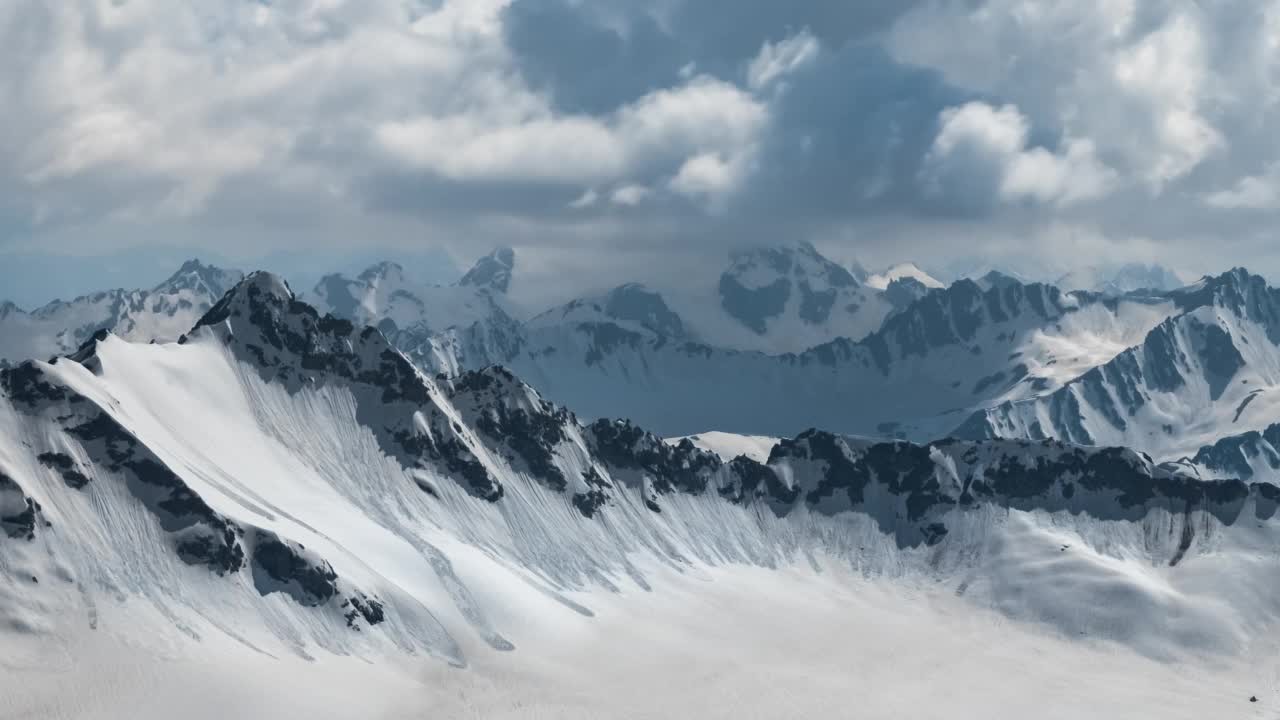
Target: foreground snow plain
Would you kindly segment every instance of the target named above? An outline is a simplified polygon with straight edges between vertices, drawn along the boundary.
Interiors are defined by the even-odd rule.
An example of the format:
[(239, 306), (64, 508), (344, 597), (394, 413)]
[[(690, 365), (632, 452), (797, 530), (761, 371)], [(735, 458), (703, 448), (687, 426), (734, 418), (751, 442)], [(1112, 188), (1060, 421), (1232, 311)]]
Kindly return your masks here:
[(209, 626), (194, 626), (199, 641), (173, 629), (142, 637), (128, 629), (145, 608), (113, 607), (100, 618), (99, 631), (90, 631), (81, 617), (68, 621), (81, 626), (57, 646), (44, 644), (0, 661), (0, 717), (11, 718), (460, 718), (781, 718), (824, 717), (894, 718), (1274, 718), (1280, 710), (1280, 657), (1274, 640), (1260, 641), (1236, 659), (1154, 659), (1107, 640), (1069, 638), (1056, 631), (1022, 624), (958, 598), (952, 585), (864, 579), (834, 565), (817, 572), (807, 566), (773, 570), (741, 567), (701, 568), (682, 573), (659, 569), (652, 592), (626, 586), (619, 593), (583, 592), (572, 597), (594, 613), (590, 618), (542, 595), (496, 593), (484, 597), (485, 610), (503, 623), (517, 651), (498, 652), (473, 635), (459, 637), (470, 662), (462, 669), (422, 656), (336, 656), (321, 652), (309, 660), (268, 639), (256, 650)]

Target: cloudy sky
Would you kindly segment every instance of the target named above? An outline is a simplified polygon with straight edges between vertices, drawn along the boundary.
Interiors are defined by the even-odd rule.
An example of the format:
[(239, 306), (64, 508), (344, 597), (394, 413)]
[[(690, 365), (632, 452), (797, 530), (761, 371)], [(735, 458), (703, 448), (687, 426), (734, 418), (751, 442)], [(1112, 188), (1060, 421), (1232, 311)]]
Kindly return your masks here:
[(1189, 276), (1240, 264), (1274, 275), (1280, 266), (1272, 241), (1280, 200), (1280, 3), (1255, 0), (358, 0), (6, 0), (0, 10), (0, 292), (28, 305), (97, 286), (150, 284), (191, 255), (246, 268), (267, 267), (303, 277), (391, 256), (444, 280), (496, 245), (515, 245), (530, 276), (600, 285), (639, 269), (696, 268), (741, 245), (809, 240), (835, 257), (872, 266), (910, 259), (932, 268), (994, 264), (1046, 274), (1103, 262), (1160, 260)]

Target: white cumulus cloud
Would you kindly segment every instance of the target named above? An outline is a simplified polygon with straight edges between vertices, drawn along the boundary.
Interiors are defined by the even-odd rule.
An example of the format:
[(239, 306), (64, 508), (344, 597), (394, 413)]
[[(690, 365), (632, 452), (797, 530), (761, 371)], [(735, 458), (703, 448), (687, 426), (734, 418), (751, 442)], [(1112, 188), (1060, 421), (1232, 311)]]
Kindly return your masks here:
[(1082, 139), (1067, 139), (1057, 154), (1042, 147), (1028, 147), (1030, 129), (1027, 118), (1013, 105), (998, 107), (976, 101), (944, 110), (940, 118), (940, 130), (925, 160), (925, 178), (937, 191), (949, 184), (977, 184), (977, 190), (988, 189), (1001, 200), (1011, 202), (1025, 200), (1064, 206), (1100, 197), (1115, 181), (1115, 173), (1100, 162), (1090, 141)]

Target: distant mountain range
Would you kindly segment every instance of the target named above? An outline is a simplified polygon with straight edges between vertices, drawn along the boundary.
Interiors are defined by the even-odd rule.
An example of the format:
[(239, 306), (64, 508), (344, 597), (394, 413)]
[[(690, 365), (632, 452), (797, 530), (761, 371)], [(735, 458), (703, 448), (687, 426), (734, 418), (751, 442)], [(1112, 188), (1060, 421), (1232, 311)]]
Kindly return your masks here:
[(244, 276), (239, 271), (225, 270), (190, 260), (169, 278), (150, 290), (109, 290), (82, 296), (70, 301), (56, 300), (28, 313), (10, 302), (0, 302), (0, 358), (11, 362), (28, 358), (45, 358), (73, 351), (100, 330), (106, 329), (123, 338), (139, 342), (174, 340)]
[[(328, 275), (298, 299), (357, 326), (372, 325), (422, 369), (450, 377), (500, 364), (584, 418), (625, 416), (668, 437), (714, 431), (785, 437), (813, 427), (863, 436), (924, 441), (950, 435), (969, 438), (1054, 438), (1085, 444), (1124, 445), (1171, 460), (1237, 434), (1264, 428), (1276, 420), (1269, 396), (1280, 381), (1272, 288), (1241, 269), (1182, 288), (1173, 273), (1153, 266), (1121, 266), (1113, 272), (1092, 269), (1063, 279), (1063, 285), (1089, 280), (1093, 290), (1070, 290), (993, 271), (946, 287), (914, 264), (902, 263), (878, 273), (839, 266), (807, 244), (738, 251), (704, 284), (673, 292), (634, 282), (537, 313), (507, 296), (518, 269), (516, 253), (503, 247), (483, 257), (453, 286), (419, 284), (401, 265), (380, 262), (354, 277)], [(133, 342), (174, 341), (244, 276), (193, 261), (151, 290), (102, 292), (24, 312), (8, 303), (0, 312), (4, 363), (71, 353), (101, 329)]]
[(1144, 290), (1163, 292), (1175, 290), (1187, 284), (1178, 274), (1167, 268), (1154, 264), (1129, 263), (1116, 266), (1096, 266), (1079, 269), (1058, 278), (1055, 284), (1066, 290), (1087, 290), (1104, 294), (1117, 296)]

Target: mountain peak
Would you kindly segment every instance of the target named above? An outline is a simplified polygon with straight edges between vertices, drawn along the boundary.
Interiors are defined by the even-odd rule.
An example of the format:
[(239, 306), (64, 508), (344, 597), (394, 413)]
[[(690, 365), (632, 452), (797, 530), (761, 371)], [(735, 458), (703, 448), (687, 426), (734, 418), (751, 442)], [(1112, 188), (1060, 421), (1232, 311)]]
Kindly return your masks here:
[(729, 254), (732, 266), (739, 266), (763, 264), (772, 268), (781, 274), (790, 274), (793, 270), (815, 264), (825, 267), (829, 265), (837, 267), (848, 273), (846, 269), (837, 265), (825, 256), (811, 243), (804, 241), (789, 243), (781, 243), (774, 245), (762, 245), (743, 247)]
[(509, 288), (511, 277), (515, 262), (515, 253), (513, 249), (508, 247), (500, 247), (479, 259), (474, 265), (459, 281), (458, 285), (491, 289), (500, 293), (506, 293)]
[(1182, 287), (1184, 283), (1176, 273), (1162, 265), (1131, 262), (1117, 265), (1091, 266), (1077, 269), (1060, 277), (1055, 283), (1065, 291), (1082, 290), (1115, 296), (1143, 290), (1162, 292), (1172, 291)]
[(681, 317), (670, 309), (660, 294), (640, 284), (630, 283), (617, 287), (608, 293), (605, 303), (605, 312), (611, 317), (633, 322), (662, 336), (681, 338), (685, 335), (685, 329)]
[[(1018, 277), (996, 270), (991, 270), (979, 278), (970, 282), (976, 283), (983, 291), (995, 288), (1003, 288), (1028, 284), (1025, 281)], [(967, 278), (962, 278), (960, 282), (971, 281)]]
[(198, 259), (192, 258), (184, 262), (176, 272), (153, 290), (157, 292), (178, 292), (182, 290), (202, 291), (213, 298), (220, 298), (245, 276), (237, 270), (228, 270), (204, 263)]
[(244, 278), (223, 296), (193, 327), (193, 331), (202, 327), (213, 327), (234, 318), (239, 318), (247, 315), (250, 323), (259, 324), (265, 321), (271, 313), (265, 312), (266, 308), (278, 308), (287, 307), (295, 301), (295, 296), (285, 280), (276, 274), (265, 271), (255, 271)]
[(402, 280), (404, 276), (404, 269), (400, 264), (390, 261), (383, 261), (366, 268), (357, 278), (363, 282), (369, 284), (388, 279)]
[(266, 293), (271, 296), (287, 300), (291, 300), (295, 297), (293, 292), (282, 276), (266, 271), (255, 271), (238, 283), (235, 289), (242, 289), (246, 292), (253, 293), (257, 292)]
[(879, 273), (867, 277), (864, 283), (870, 287), (884, 291), (893, 281), (901, 279), (910, 279), (918, 282), (925, 287), (931, 289), (936, 289), (944, 287), (943, 283), (939, 281), (911, 262), (904, 262), (892, 266)]
[(1204, 276), (1200, 281), (1174, 291), (1169, 294), (1181, 309), (1185, 311), (1209, 305), (1219, 305), (1239, 310), (1253, 306), (1260, 302), (1271, 303), (1267, 296), (1277, 294), (1267, 284), (1265, 279), (1251, 273), (1244, 267), (1237, 267), (1216, 276)]
[(866, 302), (857, 279), (849, 270), (827, 258), (808, 242), (791, 245), (748, 248), (732, 253), (730, 267), (720, 276), (719, 289), (722, 310), (755, 334), (765, 336), (781, 316), (794, 312), (802, 325), (820, 326), (837, 316), (854, 315)]

